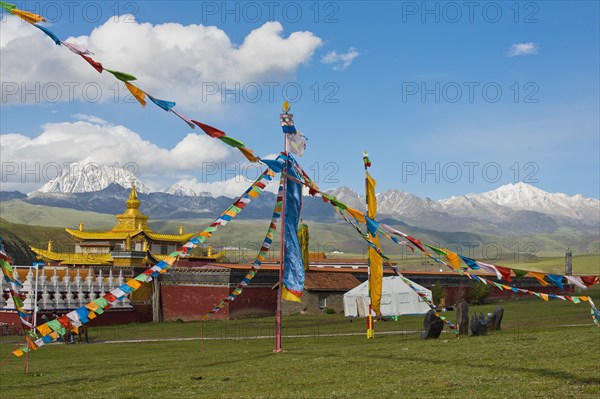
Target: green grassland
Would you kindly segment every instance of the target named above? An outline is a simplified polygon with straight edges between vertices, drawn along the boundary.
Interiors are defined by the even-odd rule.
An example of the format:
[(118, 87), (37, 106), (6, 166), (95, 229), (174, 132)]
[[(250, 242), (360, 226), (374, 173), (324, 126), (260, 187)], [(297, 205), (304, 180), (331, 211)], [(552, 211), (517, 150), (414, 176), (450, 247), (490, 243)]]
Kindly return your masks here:
[(107, 229), (112, 228), (115, 224), (116, 220), (114, 215), (104, 214), (86, 211), (82, 211), (71, 209), (30, 204), (18, 199), (0, 202), (0, 214), (3, 219), (11, 223), (37, 226), (66, 227), (77, 228), (80, 222), (84, 222), (86, 226), (99, 229)]
[[(2, 396), (13, 398), (67, 398), (78, 397), (111, 398), (386, 398), (403, 397), (426, 398), (597, 398), (600, 393), (600, 329), (592, 323), (587, 303), (574, 304), (560, 301), (546, 302), (534, 299), (515, 302), (505, 302), (470, 308), (471, 312), (489, 312), (499, 305), (505, 306), (503, 329), (483, 337), (457, 337), (447, 331), (436, 341), (420, 341), (419, 334), (422, 316), (402, 317), (397, 321), (376, 322), (376, 339), (366, 340), (363, 319), (351, 321), (341, 315), (297, 315), (283, 318), (283, 353), (273, 353), (273, 318), (220, 321), (134, 325), (90, 329), (91, 344), (49, 345), (29, 355), (29, 375), (23, 375), (24, 358), (11, 358), (0, 371)], [(15, 337), (5, 337), (0, 348), (0, 353), (4, 358), (13, 347)], [(447, 315), (453, 321), (456, 315), (449, 311)]]

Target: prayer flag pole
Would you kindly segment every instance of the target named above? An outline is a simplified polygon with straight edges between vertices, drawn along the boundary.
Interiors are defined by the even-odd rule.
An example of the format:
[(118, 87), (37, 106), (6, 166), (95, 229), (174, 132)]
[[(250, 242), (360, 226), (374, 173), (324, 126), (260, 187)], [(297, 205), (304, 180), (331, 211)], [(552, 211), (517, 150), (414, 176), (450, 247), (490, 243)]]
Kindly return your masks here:
[[(374, 327), (373, 318), (372, 314), (371, 301), (369, 300), (368, 312), (366, 320), (367, 334), (367, 339), (374, 338)], [(367, 171), (370, 166), (370, 161), (368, 157), (368, 153), (366, 150), (363, 154), (363, 161), (365, 172), (365, 195), (367, 207), (368, 210), (368, 186)], [(370, 262), (370, 252), (369, 249), (367, 253), (368, 259), (368, 283), (367, 285), (369, 298), (371, 297), (370, 286), (371, 271)], [(372, 215), (368, 215), (369, 217)]]
[[(282, 351), (282, 337), (281, 333), (282, 319), (282, 300), (283, 278), (285, 251), (285, 207), (286, 199), (287, 177), (286, 178), (288, 164), (287, 157), (287, 143), (286, 136), (284, 133), (284, 148), (283, 155), (287, 158), (284, 160), (285, 164), (282, 173), (283, 178), (282, 181), (283, 186), (282, 193), (282, 199), (280, 223), (281, 228), (280, 237), (280, 259), (278, 285), (276, 316), (275, 347), (274, 352), (278, 353)], [(284, 115), (288, 115), (290, 108), (288, 101), (286, 100), (283, 105), (283, 113), (280, 118), (282, 129), (284, 126)]]

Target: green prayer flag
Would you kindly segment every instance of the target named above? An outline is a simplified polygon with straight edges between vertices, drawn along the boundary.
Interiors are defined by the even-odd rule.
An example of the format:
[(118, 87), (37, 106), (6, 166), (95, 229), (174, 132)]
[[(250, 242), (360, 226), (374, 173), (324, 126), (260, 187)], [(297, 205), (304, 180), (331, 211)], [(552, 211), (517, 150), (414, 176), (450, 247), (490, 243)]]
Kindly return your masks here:
[(14, 4), (5, 2), (0, 2), (0, 7), (1, 7), (10, 12), (11, 11), (17, 8), (18, 7)]
[(512, 270), (515, 275), (515, 279), (519, 279), (525, 276), (528, 272), (528, 271), (521, 270), (517, 269), (512, 269)]
[(232, 138), (228, 136), (222, 136), (217, 138), (221, 139), (220, 140), (229, 145), (233, 147), (240, 148), (244, 148), (245, 146), (246, 145), (242, 142), (236, 139)]
[(136, 277), (135, 276), (135, 280), (142, 282), (146, 282), (148, 276), (144, 274), (141, 274)]
[[(101, 297), (96, 299), (95, 298), (94, 303), (96, 303), (100, 308), (104, 308), (108, 305), (108, 301), (105, 298)], [(97, 310), (96, 311), (97, 313)]]
[(60, 322), (57, 320), (55, 319), (48, 322), (47, 321), (47, 325), (54, 331), (59, 332), (60, 328), (64, 328)]
[(119, 80), (126, 82), (136, 80), (138, 79), (133, 75), (118, 71), (116, 71), (104, 68), (104, 70), (112, 74)]
[(573, 303), (578, 304), (576, 303), (580, 303), (580, 298), (578, 296), (574, 296), (570, 299), (572, 299)]
[(67, 331), (66, 328), (62, 327), (57, 331), (58, 334), (62, 336), (65, 335)]
[(346, 205), (335, 198), (331, 201), (332, 203), (333, 204), (340, 209), (345, 211), (346, 210), (349, 208)]
[(444, 251), (436, 247), (430, 245), (426, 243), (422, 243), (426, 246), (432, 250), (438, 255), (443, 256), (447, 255), (448, 254)]

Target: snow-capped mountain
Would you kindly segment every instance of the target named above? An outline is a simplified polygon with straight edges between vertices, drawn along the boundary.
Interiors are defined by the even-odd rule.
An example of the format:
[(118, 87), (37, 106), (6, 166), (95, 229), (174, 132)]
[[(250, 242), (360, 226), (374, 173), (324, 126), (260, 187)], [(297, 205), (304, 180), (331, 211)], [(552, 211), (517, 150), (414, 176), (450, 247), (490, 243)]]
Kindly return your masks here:
[[(571, 196), (561, 193), (549, 193), (524, 183), (504, 185), (490, 192), (460, 196), (434, 201), (428, 198), (423, 199), (412, 194), (396, 190), (389, 190), (377, 195), (379, 218), (387, 216), (412, 225), (440, 231), (476, 230), (480, 232), (503, 231), (534, 232), (552, 232), (562, 226), (597, 230), (600, 223), (600, 201), (579, 195)], [(328, 192), (353, 208), (364, 209), (364, 198), (345, 186)]]
[(212, 197), (212, 194), (209, 192), (196, 192), (194, 189), (178, 183), (176, 183), (169, 187), (164, 193), (170, 194), (176, 196), (193, 196)]
[(495, 190), (479, 194), (472, 194), (441, 200), (437, 202), (441, 210), (465, 216), (482, 211), (497, 213), (499, 207), (504, 207), (516, 211), (529, 211), (579, 220), (596, 224), (600, 222), (600, 200), (588, 198), (579, 195), (571, 196), (561, 193), (549, 193), (533, 186), (523, 183), (503, 185)]
[(347, 187), (343, 186), (337, 188), (331, 189), (326, 191), (326, 193), (335, 197), (340, 201), (344, 203), (348, 206), (356, 209), (363, 210), (365, 209), (365, 204), (364, 197), (362, 197), (357, 193), (353, 190)]
[(126, 188), (130, 188), (134, 182), (139, 193), (146, 193), (150, 192), (149, 188), (142, 182), (130, 171), (126, 169), (117, 167), (103, 165), (90, 161), (86, 160), (72, 164), (59, 176), (49, 181), (39, 189), (29, 194), (32, 195), (43, 193), (84, 193), (100, 191), (112, 184), (117, 184)]

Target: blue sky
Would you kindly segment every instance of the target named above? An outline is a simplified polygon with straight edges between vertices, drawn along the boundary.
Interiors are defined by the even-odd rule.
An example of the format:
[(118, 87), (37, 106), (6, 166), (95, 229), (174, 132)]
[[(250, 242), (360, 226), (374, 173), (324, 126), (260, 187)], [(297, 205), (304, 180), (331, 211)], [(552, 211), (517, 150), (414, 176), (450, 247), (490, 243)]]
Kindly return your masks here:
[[(178, 102), (176, 109), (188, 116), (224, 130), (261, 155), (274, 154), (283, 148), (278, 114), (286, 95), (290, 98), (297, 127), (310, 139), (301, 163), (323, 189), (344, 185), (363, 191), (362, 151), (369, 150), (379, 191), (398, 189), (434, 199), (492, 190), (504, 184), (524, 181), (547, 191), (600, 197), (599, 3), (595, 2), (473, 2), (471, 10), (462, 2), (179, 2), (149, 1), (117, 3), (16, 2), (20, 8), (47, 15), (49, 28), (61, 38), (85, 44), (106, 67), (137, 75), (139, 86), (157, 97)], [(122, 101), (127, 93), (106, 73), (99, 75), (76, 55), (56, 46), (36, 28), (2, 14), (2, 106), (0, 130), (2, 137), (3, 189), (33, 190), (53, 176), (43, 165), (76, 163), (86, 158), (110, 164), (135, 163), (141, 178), (160, 190), (178, 181), (207, 191), (230, 193), (234, 186), (224, 184), (237, 173), (251, 170), (238, 154), (188, 128), (181, 120), (149, 104), (145, 107)], [(95, 103), (82, 91), (85, 84), (102, 87), (102, 98)], [(173, 42), (185, 42), (190, 36), (198, 41), (186, 50), (170, 51)], [(65, 81), (74, 86), (71, 99)], [(61, 88), (59, 100), (51, 90)], [(220, 169), (206, 173), (210, 164)]]

